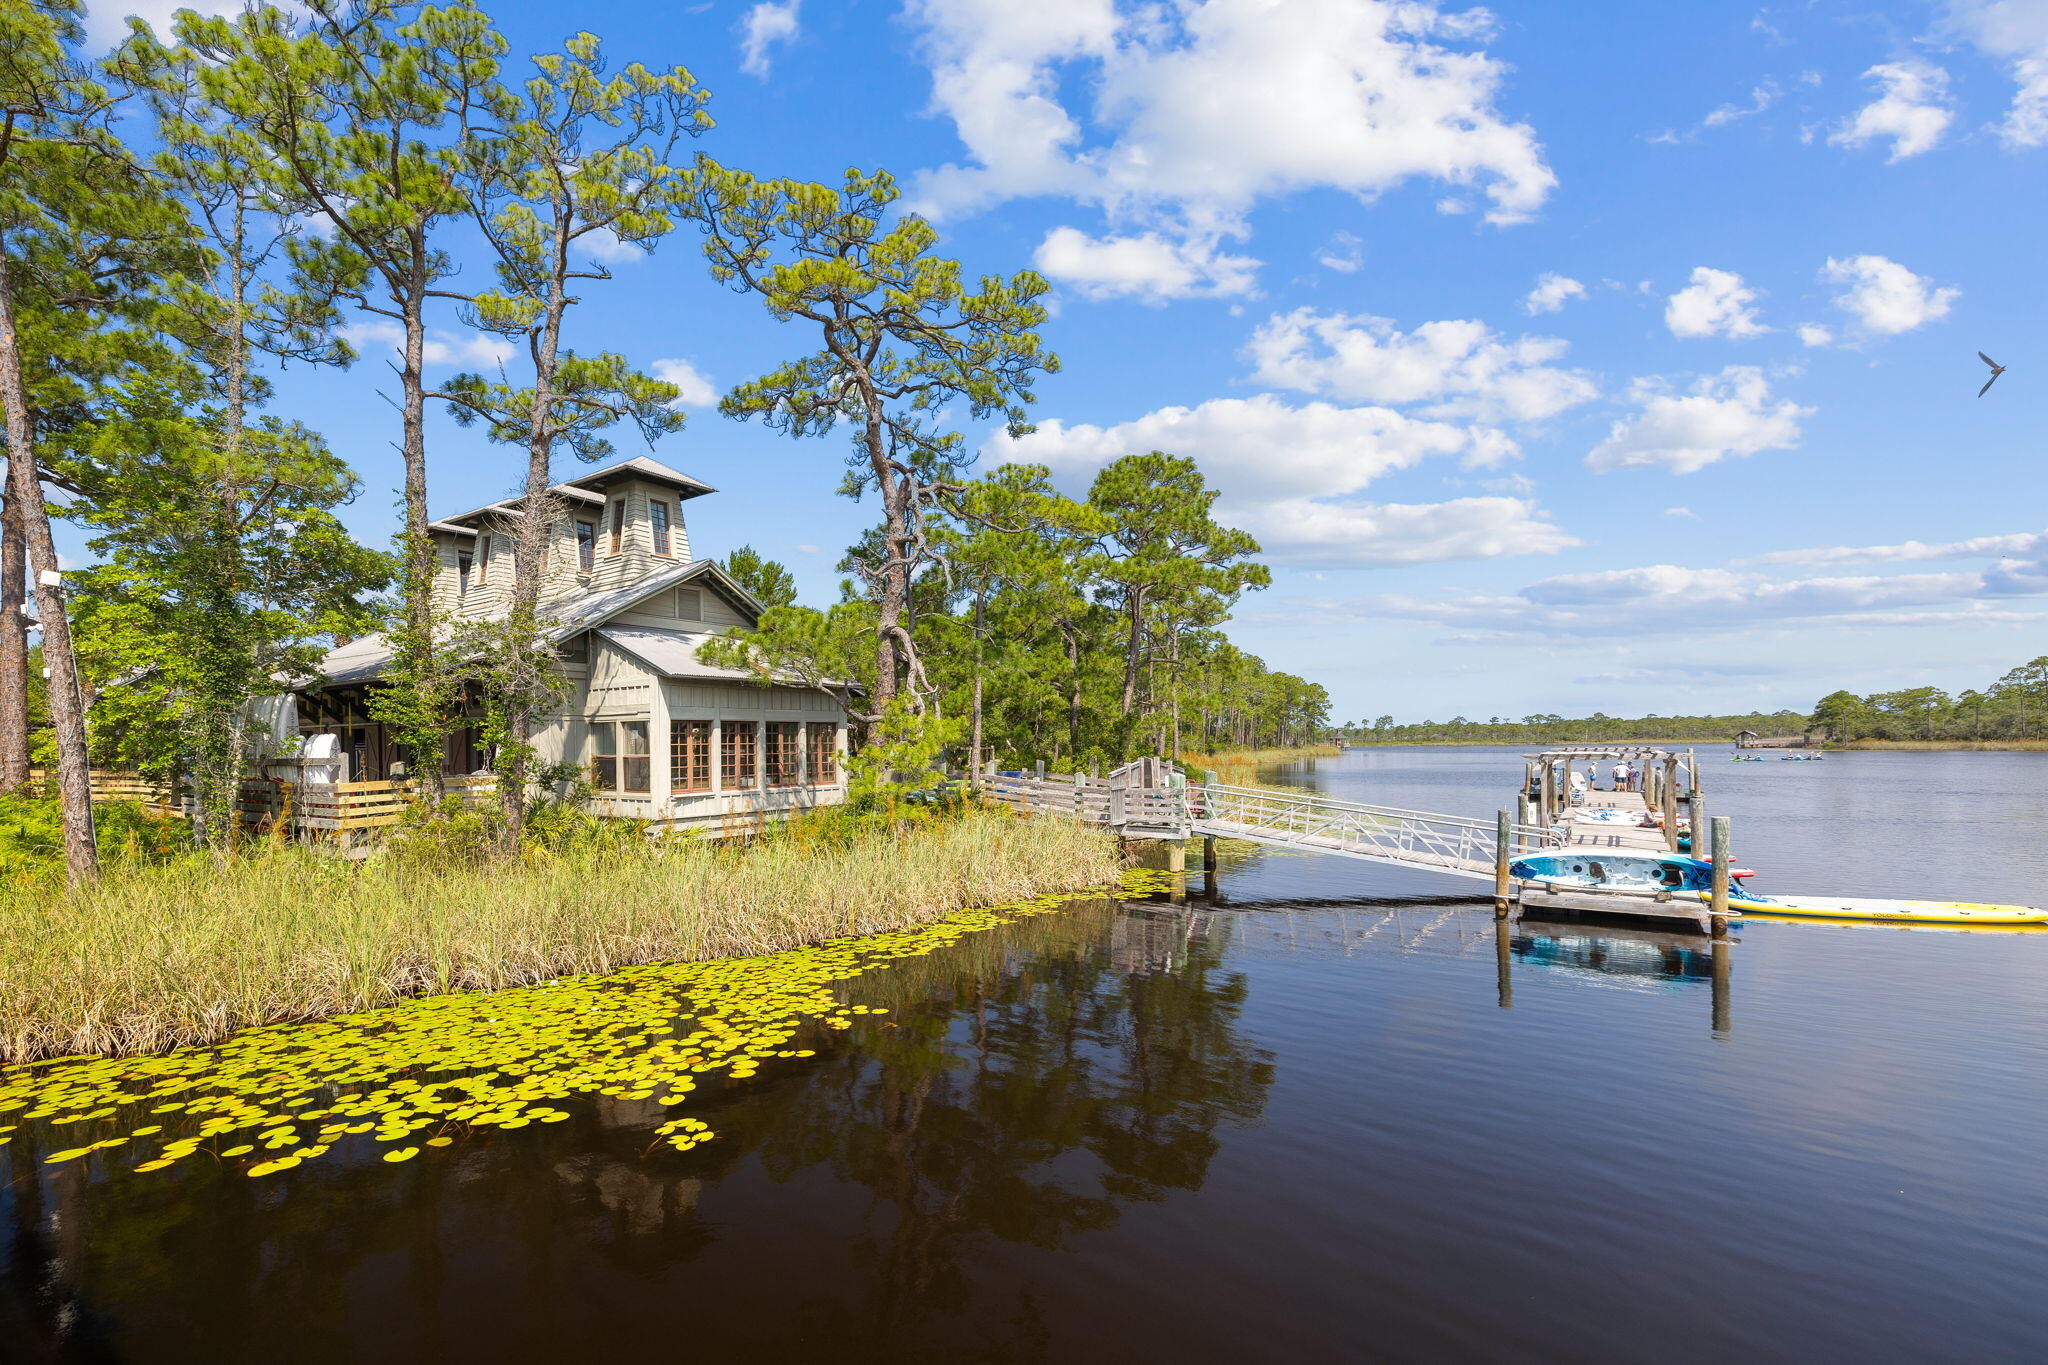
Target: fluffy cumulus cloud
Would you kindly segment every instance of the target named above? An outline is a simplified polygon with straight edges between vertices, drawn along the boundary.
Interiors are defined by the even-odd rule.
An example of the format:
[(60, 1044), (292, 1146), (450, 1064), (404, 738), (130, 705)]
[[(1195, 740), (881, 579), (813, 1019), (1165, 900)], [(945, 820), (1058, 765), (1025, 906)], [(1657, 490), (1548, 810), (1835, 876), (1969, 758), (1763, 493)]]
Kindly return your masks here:
[(1717, 336), (1740, 339), (1761, 335), (1771, 329), (1762, 324), (1753, 306), (1758, 296), (1737, 273), (1701, 266), (1692, 271), (1689, 285), (1668, 297), (1664, 321), (1673, 335), (1683, 338), (1703, 338)]
[(1638, 411), (1614, 423), (1607, 438), (1586, 457), (1586, 466), (1596, 472), (1659, 467), (1675, 474), (1691, 473), (1726, 458), (1795, 447), (1800, 439), (1800, 421), (1814, 412), (1789, 400), (1773, 400), (1766, 377), (1757, 367), (1729, 366), (1716, 375), (1699, 377), (1689, 393), (1671, 393), (1657, 381), (1640, 381), (1635, 388)]
[[(486, 333), (461, 333), (433, 328), (426, 337), (422, 358), (425, 365), (434, 367), (461, 366), (495, 370), (507, 364), (516, 354), (516, 347), (506, 338)], [(394, 352), (402, 352), (404, 333), (401, 325), (393, 321), (374, 320), (349, 323), (338, 329), (340, 336), (359, 352), (387, 348)]]
[(1525, 297), (1522, 305), (1525, 312), (1532, 316), (1543, 313), (1559, 312), (1567, 301), (1586, 297), (1586, 287), (1580, 281), (1556, 272), (1546, 272), (1539, 277), (1535, 287)]
[(1222, 251), (1214, 241), (1171, 238), (1152, 231), (1124, 236), (1095, 237), (1075, 228), (1062, 226), (1051, 231), (1033, 255), (1038, 271), (1090, 298), (1132, 297), (1154, 305), (1184, 297), (1241, 295), (1253, 291), (1258, 260)]
[(1933, 286), (1932, 281), (1883, 256), (1866, 254), (1840, 259), (1828, 258), (1819, 275), (1822, 281), (1836, 287), (1833, 303), (1851, 316), (1862, 333), (1875, 336), (1888, 336), (1915, 329), (1947, 315), (1959, 289)]
[(1540, 422), (1597, 397), (1596, 384), (1583, 372), (1557, 367), (1568, 347), (1564, 341), (1545, 337), (1502, 338), (1478, 320), (1449, 320), (1423, 323), (1405, 334), (1388, 319), (1302, 309), (1274, 316), (1256, 330), (1245, 348), (1257, 379), (1268, 384), (1345, 400), (1423, 406), (1426, 417), (1470, 417), (1487, 422)]
[(800, 31), (800, 0), (768, 0), (753, 6), (743, 15), (738, 26), (741, 50), (741, 69), (748, 74), (764, 78), (770, 73), (773, 49), (794, 39)]
[(1889, 138), (1891, 146), (1887, 161), (1895, 162), (1927, 152), (1937, 145), (1955, 117), (1949, 101), (1947, 72), (1918, 60), (1875, 65), (1863, 74), (1878, 87), (1879, 95), (1829, 134), (1829, 143), (1853, 148)]
[(1374, 503), (1359, 496), (1375, 479), (1433, 458), (1456, 457), (1485, 464), (1501, 457), (1499, 434), (1408, 416), (1384, 407), (1341, 407), (1319, 401), (1293, 405), (1270, 394), (1159, 409), (1128, 422), (1105, 426), (1049, 420), (1024, 437), (995, 436), (983, 453), (990, 459), (1045, 464), (1061, 475), (1079, 479), (1126, 455), (1162, 449), (1195, 459), (1219, 494), (1218, 516), (1253, 533), (1276, 562), (1308, 567), (1341, 567), (1414, 563), (1550, 552), (1578, 544), (1524, 497), (1474, 497), (1433, 504)]
[(1257, 199), (1305, 189), (1330, 188), (1369, 198), (1410, 181), (1437, 181), (1484, 198), (1494, 222), (1515, 222), (1536, 212), (1556, 182), (1531, 127), (1505, 119), (1495, 105), (1507, 67), (1474, 45), (1489, 36), (1486, 12), (1449, 13), (1424, 0), (1188, 0), (1178, 5), (1117, 5), (1114, 0), (910, 0), (906, 8), (933, 74), (932, 107), (953, 122), (968, 156), (919, 176), (913, 198), (928, 214), (973, 211), (1016, 196), (1057, 195), (1101, 207), (1119, 232), (1144, 229), (1184, 235), (1201, 250), (1238, 233)]
[(675, 385), (679, 391), (674, 406), (691, 407), (713, 407), (718, 401), (717, 389), (712, 380), (688, 360), (680, 358), (664, 358), (652, 362), (651, 372), (655, 378)]
[(2007, 64), (2017, 89), (1998, 131), (2001, 140), (2009, 147), (2026, 148), (2048, 145), (2048, 7), (2037, 0), (1951, 0), (1947, 27), (1972, 42), (1984, 54)]

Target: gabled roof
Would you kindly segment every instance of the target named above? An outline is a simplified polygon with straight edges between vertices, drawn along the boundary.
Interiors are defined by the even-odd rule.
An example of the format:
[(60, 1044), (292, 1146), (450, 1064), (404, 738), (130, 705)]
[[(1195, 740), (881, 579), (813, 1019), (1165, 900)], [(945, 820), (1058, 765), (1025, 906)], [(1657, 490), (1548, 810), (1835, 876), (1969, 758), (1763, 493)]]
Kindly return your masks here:
[[(638, 478), (667, 485), (676, 490), (677, 501), (681, 501), (715, 492), (714, 488), (657, 461), (644, 457), (637, 457), (604, 466), (552, 486), (550, 492), (577, 502), (602, 502), (606, 499), (602, 490), (623, 479)], [(460, 524), (487, 516), (514, 517), (522, 515), (523, 494), (458, 513), (433, 523), (433, 529), (461, 533), (474, 533)]]
[(624, 479), (639, 478), (668, 484), (678, 490), (679, 499), (686, 499), (714, 492), (713, 488), (648, 457), (636, 457), (606, 466), (563, 482), (564, 487), (600, 489)]
[(554, 600), (544, 608), (559, 624), (549, 632), (557, 640), (595, 626), (659, 592), (701, 580), (715, 589), (753, 623), (768, 608), (712, 560), (695, 560), (654, 573), (625, 586)]
[[(559, 643), (580, 632), (597, 628), (612, 618), (659, 593), (685, 584), (702, 583), (716, 591), (751, 622), (756, 621), (767, 608), (712, 560), (697, 560), (673, 566), (619, 588), (574, 595), (544, 603), (541, 611), (553, 621), (546, 632), (550, 643)], [(388, 666), (395, 652), (384, 635), (367, 635), (328, 652), (318, 667), (318, 674), (331, 686), (373, 681)], [(749, 674), (720, 672), (702, 675), (744, 677)]]
[(666, 677), (755, 681), (757, 676), (749, 670), (718, 667), (701, 662), (696, 657), (696, 649), (709, 640), (719, 638), (718, 633), (614, 626), (598, 629), (598, 636), (637, 658), (656, 672)]

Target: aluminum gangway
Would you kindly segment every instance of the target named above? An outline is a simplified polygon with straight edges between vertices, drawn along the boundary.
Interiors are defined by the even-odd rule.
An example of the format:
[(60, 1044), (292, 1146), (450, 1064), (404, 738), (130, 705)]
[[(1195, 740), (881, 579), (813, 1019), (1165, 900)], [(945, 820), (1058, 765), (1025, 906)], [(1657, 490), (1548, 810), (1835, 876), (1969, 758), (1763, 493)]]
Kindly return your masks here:
[[(1343, 801), (1311, 792), (1199, 782), (1176, 787), (1132, 787), (1078, 775), (1042, 777), (993, 774), (978, 784), (984, 795), (1029, 813), (1059, 815), (1109, 827), (1132, 838), (1218, 838), (1242, 840), (1488, 881), (1493, 880), (1498, 837), (1497, 821)], [(1533, 825), (1510, 825), (1511, 848), (1518, 853), (1563, 847), (1564, 833)]]

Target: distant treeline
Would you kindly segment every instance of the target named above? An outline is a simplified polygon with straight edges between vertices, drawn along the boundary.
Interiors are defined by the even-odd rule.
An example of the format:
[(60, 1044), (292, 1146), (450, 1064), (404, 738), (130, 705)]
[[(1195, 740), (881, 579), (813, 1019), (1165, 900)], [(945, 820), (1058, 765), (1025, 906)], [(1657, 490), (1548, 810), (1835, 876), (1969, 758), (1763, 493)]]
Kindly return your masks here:
[(1809, 726), (1807, 716), (1783, 709), (1777, 712), (1710, 716), (1678, 716), (1610, 717), (1601, 712), (1585, 718), (1570, 718), (1552, 714), (1527, 715), (1518, 720), (1496, 717), (1478, 721), (1457, 715), (1447, 721), (1397, 725), (1389, 715), (1371, 722), (1357, 721), (1342, 728), (1345, 741), (1355, 743), (1488, 743), (1511, 744), (1604, 743), (1632, 740), (1693, 740), (1703, 742), (1726, 742), (1745, 729), (1767, 736), (1800, 734)]
[(1866, 739), (1932, 741), (1984, 741), (2048, 738), (2048, 656), (2042, 656), (2009, 671), (1983, 691), (1966, 690), (1953, 698), (1938, 687), (1918, 687), (1860, 697), (1844, 690), (1831, 693), (1816, 704), (1812, 720), (1835, 743)]

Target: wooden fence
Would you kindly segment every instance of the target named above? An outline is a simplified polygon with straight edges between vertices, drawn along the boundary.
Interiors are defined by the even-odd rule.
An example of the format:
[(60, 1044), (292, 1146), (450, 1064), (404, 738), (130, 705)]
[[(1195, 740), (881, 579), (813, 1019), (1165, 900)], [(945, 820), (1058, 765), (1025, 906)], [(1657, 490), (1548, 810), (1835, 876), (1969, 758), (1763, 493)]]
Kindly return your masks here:
[[(243, 781), (237, 805), (243, 823), (261, 828), (283, 825), (295, 832), (345, 834), (396, 824), (419, 797), (415, 784), (405, 780), (317, 784), (296, 782), (268, 777), (251, 777)], [(172, 790), (130, 771), (92, 770), (91, 791), (94, 801), (135, 800), (163, 812), (182, 816), (190, 814), (190, 793)], [(496, 790), (496, 778), (486, 775), (444, 777), (445, 792), (466, 802), (484, 799)], [(31, 780), (51, 790), (51, 778), (43, 769), (32, 769)]]
[(1114, 776), (1109, 780), (1081, 775), (1013, 776), (998, 773), (980, 777), (976, 785), (983, 795), (1028, 814), (1052, 814), (1119, 828), (1177, 830), (1189, 822), (1189, 807), (1185, 792), (1174, 788), (1129, 785)]

